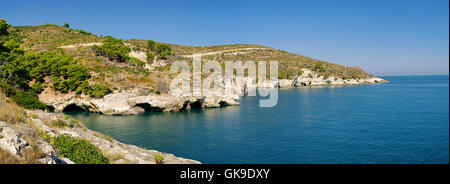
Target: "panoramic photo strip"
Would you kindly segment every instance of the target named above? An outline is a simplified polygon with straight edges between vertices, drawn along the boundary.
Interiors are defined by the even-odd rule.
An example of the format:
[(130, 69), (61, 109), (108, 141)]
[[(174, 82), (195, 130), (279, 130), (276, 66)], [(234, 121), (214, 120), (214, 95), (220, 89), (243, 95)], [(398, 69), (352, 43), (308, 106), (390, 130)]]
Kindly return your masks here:
[(14, 172), (14, 168), (38, 168), (44, 173), (48, 169), (65, 172), (65, 168), (78, 168), (89, 174), (105, 168), (117, 173), (124, 171), (144, 171), (146, 176), (167, 178), (164, 183), (278, 183), (283, 179), (322, 171), (343, 172), (347, 169), (367, 173), (365, 169), (430, 171), (435, 173), (449, 168), (449, 0), (281, 0), (230, 0), (108, 1), (4, 0), (0, 4), (0, 168)]

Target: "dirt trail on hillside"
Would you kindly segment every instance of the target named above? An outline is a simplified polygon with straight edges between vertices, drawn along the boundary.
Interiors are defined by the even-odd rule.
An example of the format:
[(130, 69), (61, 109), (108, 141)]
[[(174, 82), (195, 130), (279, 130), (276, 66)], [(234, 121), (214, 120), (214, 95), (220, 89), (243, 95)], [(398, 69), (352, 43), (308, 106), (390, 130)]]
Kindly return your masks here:
[(72, 48), (85, 47), (89, 47), (95, 45), (101, 45), (104, 43), (98, 42), (95, 42), (91, 43), (84, 43), (76, 44), (61, 46), (57, 48), (69, 49)]
[[(230, 53), (242, 51), (264, 50), (275, 50), (277, 49), (267, 48), (240, 48), (236, 49), (231, 49), (218, 51), (202, 53), (201, 54), (183, 55), (180, 56), (187, 58), (191, 58), (195, 56), (194, 55), (204, 56), (221, 54), (224, 53)], [(58, 47), (59, 48), (68, 49), (72, 48), (85, 47), (89, 47), (95, 45), (101, 45), (104, 43), (98, 42), (94, 42), (92, 43), (84, 43), (67, 45)], [(131, 44), (124, 44), (128, 46)]]
[(203, 53), (199, 54), (186, 55), (182, 55), (182, 57), (189, 58), (195, 57), (193, 56), (195, 55), (204, 56), (211, 55), (215, 55), (225, 53), (231, 53), (240, 51), (244, 51), (261, 50), (275, 50), (277, 49), (267, 48), (240, 48), (238, 49), (232, 49), (219, 51)]

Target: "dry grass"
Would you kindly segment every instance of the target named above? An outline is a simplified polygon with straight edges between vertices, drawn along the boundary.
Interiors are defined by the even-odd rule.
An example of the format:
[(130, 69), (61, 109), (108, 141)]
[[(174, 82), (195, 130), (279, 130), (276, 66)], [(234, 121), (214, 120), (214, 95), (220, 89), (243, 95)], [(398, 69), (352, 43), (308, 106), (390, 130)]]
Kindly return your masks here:
[(100, 42), (104, 39), (95, 35), (89, 35), (83, 34), (78, 31), (74, 30), (70, 30), (66, 28), (61, 26), (51, 25), (41, 25), (39, 26), (15, 26), (10, 29), (10, 32), (16, 33), (23, 38), (23, 45), (26, 50), (35, 51), (45, 51), (54, 49), (60, 46), (81, 43)]
[(22, 150), (21, 155), (21, 160), (19, 160), (19, 163), (22, 164), (41, 164), (41, 162), (39, 162), (39, 159), (43, 157), (43, 153), (36, 147), (30, 148)]
[(6, 151), (1, 148), (0, 149), (0, 164), (15, 164), (19, 163), (19, 159), (12, 155), (8, 152)]
[(116, 161), (122, 160), (121, 164), (129, 164), (130, 162), (129, 160), (125, 158), (124, 154), (116, 152), (110, 153), (109, 151), (108, 153), (104, 153), (105, 157), (107, 157), (110, 161), (110, 163), (116, 163)]
[[(326, 71), (320, 72), (322, 76), (326, 74), (341, 78), (365, 78), (372, 77), (372, 75), (368, 74), (358, 67), (349, 67), (327, 62), (280, 50), (274, 49), (268, 50), (258, 50), (230, 52), (205, 56), (202, 57), (202, 61), (215, 60), (221, 63), (228, 61), (233, 61), (237, 60), (246, 61), (278, 61), (279, 74), (282, 72), (291, 74), (290, 78), (294, 77), (302, 68), (306, 68), (312, 70), (320, 63)], [(193, 59), (180, 57), (182, 55), (190, 55), (196, 53), (201, 53), (212, 52), (245, 48), (270, 48), (258, 45), (242, 44), (210, 46), (188, 46), (176, 45), (170, 44), (175, 55), (172, 59), (190, 61)], [(146, 40), (128, 40), (127, 42), (131, 44), (135, 47), (135, 50), (145, 50), (146, 44)], [(164, 71), (168, 71), (168, 68), (163, 68)]]
[(20, 107), (8, 99), (2, 94), (0, 94), (0, 99), (3, 103), (4, 101), (3, 105), (0, 106), (0, 120), (3, 121), (7, 122), (9, 124), (16, 124), (25, 122), (27, 116), (26, 115), (25, 111)]
[(28, 147), (27, 149), (23, 149), (21, 153), (21, 157), (19, 158), (0, 148), (0, 164), (40, 164), (39, 160), (42, 156), (42, 152), (36, 148)]
[(41, 136), (39, 130), (35, 127), (34, 123), (30, 121), (27, 117), (25, 110), (9, 100), (2, 94), (0, 94), (0, 101), (3, 103), (0, 107), (0, 120), (7, 122), (9, 126), (13, 127), (21, 137), (23, 139), (30, 145), (23, 149), (22, 149), (20, 158), (14, 156), (4, 150), (0, 149), (0, 164), (37, 164), (42, 156), (42, 152), (37, 148), (37, 144), (34, 142)]

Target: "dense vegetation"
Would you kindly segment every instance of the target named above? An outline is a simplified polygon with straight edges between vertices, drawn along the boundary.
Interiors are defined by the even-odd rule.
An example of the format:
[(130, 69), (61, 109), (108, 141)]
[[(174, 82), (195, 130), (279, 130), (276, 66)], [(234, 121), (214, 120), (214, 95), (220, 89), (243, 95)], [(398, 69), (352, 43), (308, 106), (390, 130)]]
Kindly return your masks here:
[(153, 60), (154, 55), (158, 56), (159, 59), (168, 59), (169, 56), (172, 55), (172, 49), (170, 45), (162, 43), (157, 43), (152, 40), (148, 40), (147, 43), (147, 50), (148, 48), (147, 57), (148, 61), (149, 59)]
[(17, 63), (19, 58), (23, 57), (24, 51), (21, 47), (17, 37), (8, 33), (8, 29), (10, 26), (4, 19), (0, 19), (0, 63), (1, 61), (0, 70), (0, 88), (3, 93), (8, 97), (9, 97), (18, 104), (26, 108), (33, 109), (44, 109), (45, 105), (39, 101), (35, 93), (31, 90), (29, 88), (26, 82), (27, 77), (29, 72), (24, 68), (15, 68), (13, 63)]
[(106, 57), (111, 61), (121, 62), (125, 62), (129, 60), (131, 58), (127, 55), (131, 50), (128, 46), (124, 45), (123, 41), (120, 39), (116, 39), (110, 36), (106, 36), (102, 46), (95, 45), (91, 48), (93, 48), (97, 55)]
[(46, 87), (50, 87), (56, 91), (64, 93), (73, 91), (79, 94), (82, 93), (95, 97), (101, 97), (113, 91), (107, 85), (101, 85), (97, 84), (91, 85), (86, 81), (91, 77), (87, 68), (79, 64), (73, 57), (68, 55), (62, 49), (56, 49), (52, 51), (38, 52), (25, 52), (20, 45), (21, 39), (16, 34), (7, 32), (10, 25), (3, 19), (0, 19), (0, 90), (8, 97), (9, 97), (19, 105), (25, 108), (32, 109), (45, 109), (45, 105), (38, 100), (37, 94), (41, 93)]
[(65, 157), (77, 164), (108, 164), (109, 160), (101, 153), (99, 148), (93, 145), (86, 140), (80, 139), (75, 138), (68, 135), (61, 135), (54, 138), (53, 139), (52, 143), (57, 149), (60, 156)]

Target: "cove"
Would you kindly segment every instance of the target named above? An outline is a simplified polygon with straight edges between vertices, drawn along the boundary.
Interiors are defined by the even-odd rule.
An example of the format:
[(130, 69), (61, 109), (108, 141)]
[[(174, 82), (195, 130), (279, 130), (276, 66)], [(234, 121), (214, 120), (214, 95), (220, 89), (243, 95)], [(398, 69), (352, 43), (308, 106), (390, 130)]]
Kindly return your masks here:
[(335, 87), (327, 88), (302, 88), (280, 89), (278, 103), (274, 108), (258, 108), (259, 97), (244, 96), (240, 101), (241, 105), (209, 109), (193, 109), (189, 111), (176, 113), (148, 112), (139, 115), (115, 116), (76, 111), (65, 112), (74, 118), (82, 121), (91, 129), (108, 135), (122, 142), (173, 154), (182, 157), (197, 160), (203, 163), (336, 163), (344, 164), (349, 163), (449, 163), (449, 75), (438, 76), (402, 76), (382, 77), (392, 82), (383, 84)]

